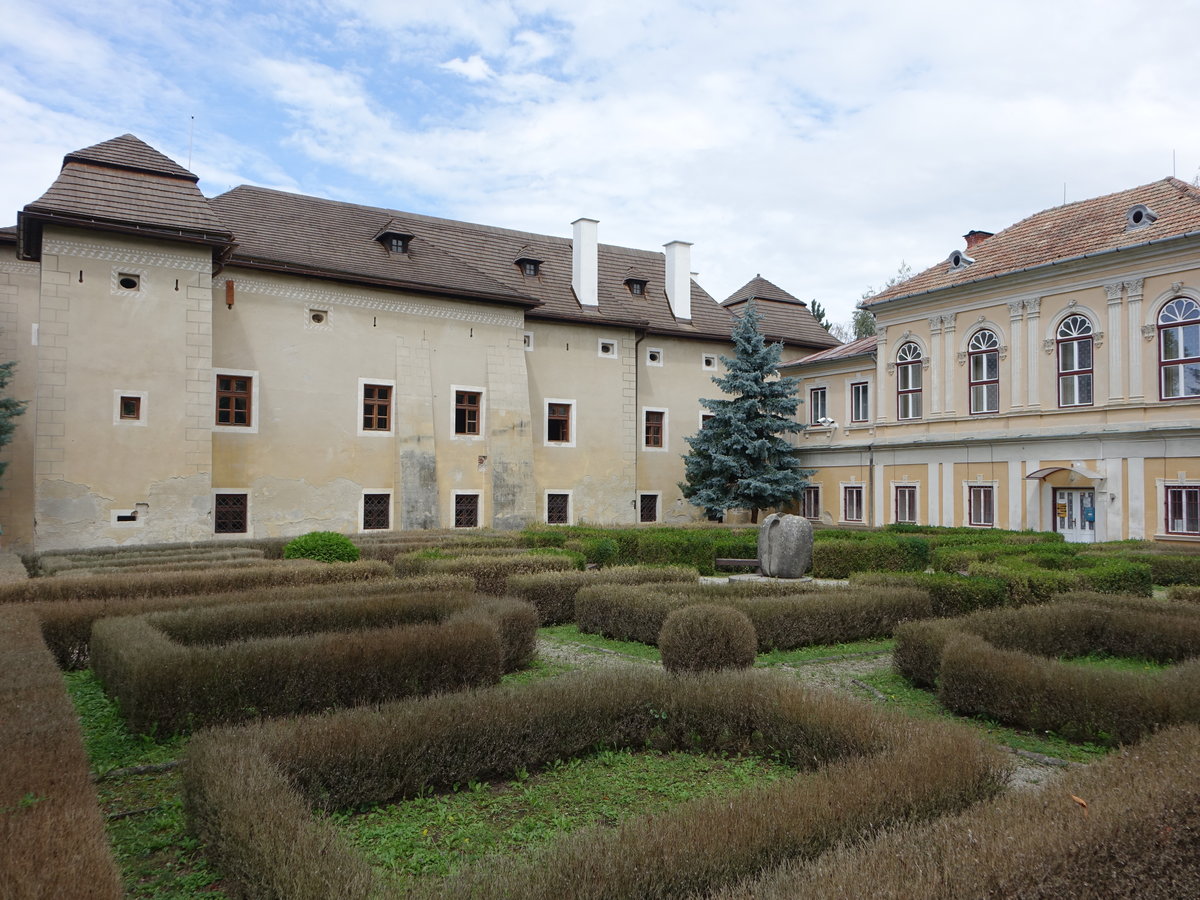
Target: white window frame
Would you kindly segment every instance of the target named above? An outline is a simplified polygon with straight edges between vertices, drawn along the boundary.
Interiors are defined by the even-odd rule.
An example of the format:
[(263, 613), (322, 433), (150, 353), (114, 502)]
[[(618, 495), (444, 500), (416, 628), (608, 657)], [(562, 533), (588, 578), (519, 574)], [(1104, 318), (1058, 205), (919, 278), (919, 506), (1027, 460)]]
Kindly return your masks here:
[(1200, 479), (1187, 477), (1186, 473), (1180, 471), (1174, 478), (1156, 478), (1156, 521), (1154, 538), (1158, 539), (1178, 541), (1200, 541), (1200, 534), (1188, 532), (1175, 532), (1167, 531), (1167, 488), (1200, 489)]
[[(396, 405), (396, 381), (391, 379), (371, 378), (358, 378), (357, 435), (361, 437), (393, 437), (395, 433)], [(385, 430), (368, 430), (363, 427), (363, 418), (364, 390), (367, 385), (390, 387), (389, 418), (389, 428)]]
[[(542, 520), (543, 524), (552, 525), (574, 525), (574, 501), (572, 489), (548, 489), (543, 492)], [(549, 510), (549, 496), (552, 495), (567, 495), (567, 521), (563, 523), (551, 523), (548, 518)]]
[[(818, 427), (826, 427), (824, 423), (820, 422), (822, 418), (829, 419), (828, 410), (828, 387), (824, 385), (810, 387), (808, 394), (809, 424)], [(819, 411), (815, 398), (819, 395), (821, 399)]]
[[(998, 481), (975, 480), (963, 482), (964, 525), (968, 527), (983, 528), (996, 528), (998, 520), (999, 500)], [(992, 498), (991, 505), (991, 514), (992, 520), (990, 524), (972, 521), (974, 510), (972, 503), (972, 492), (977, 489), (990, 489)]]
[[(812, 521), (819, 521), (821, 513), (821, 485), (809, 483), (803, 488), (799, 503), (800, 515)], [(808, 515), (804, 512), (805, 498), (812, 491), (816, 497), (816, 515)]]
[[(486, 432), (487, 393), (483, 387), (471, 385), (465, 385), (451, 384), (450, 389), (450, 409), (451, 419), (450, 436), (452, 441), (471, 442), (481, 442), (485, 440)], [(474, 392), (480, 394), (479, 419), (479, 429), (477, 434), (459, 434), (455, 432), (456, 410), (456, 394), (460, 391)]]
[[(892, 483), (893, 522), (899, 524), (920, 524), (920, 486), (918, 482), (902, 481)], [(901, 489), (913, 490), (912, 518), (902, 520), (899, 516), (899, 494)]]
[[(646, 350), (646, 366), (663, 367), (665, 357), (663, 349), (659, 347), (648, 347)], [(653, 353), (658, 355), (657, 361), (652, 360)]]
[[(216, 383), (219, 376), (243, 377), (251, 379), (251, 420), (249, 426), (213, 424), (212, 429), (214, 433), (246, 434), (257, 434), (259, 430), (260, 412), (260, 394), (261, 380), (258, 370), (245, 370), (214, 366), (212, 370), (212, 382), (213, 394), (210, 400), (211, 414), (215, 421), (216, 407)], [(358, 409), (358, 415), (361, 420), (361, 405)], [(233, 493), (236, 491), (222, 491), (222, 493)]]
[(534, 349), (534, 333), (530, 331), (525, 331), (522, 338), (523, 344), (523, 349), (527, 352), (532, 352)]
[[(866, 493), (865, 495), (866, 485), (861, 482), (844, 482), (839, 485), (840, 500), (839, 521), (846, 523), (865, 524), (866, 520)], [(857, 490), (859, 497), (859, 518), (853, 519), (847, 517), (847, 490)]]
[[(148, 391), (126, 390), (113, 390), (113, 424), (120, 426), (140, 426), (145, 427), (148, 423)], [(135, 397), (139, 399), (139, 417), (135, 419), (126, 419), (121, 417), (121, 402), (123, 397)]]
[[(577, 437), (577, 403), (575, 399), (555, 398), (543, 398), (543, 412), (541, 421), (543, 432), (543, 445), (547, 447), (572, 448), (576, 447)], [(569, 429), (569, 440), (564, 442), (560, 441), (551, 441), (548, 437), (548, 409), (550, 404), (566, 404), (570, 406)]]
[[(924, 351), (916, 341), (906, 341), (898, 348), (895, 366), (896, 377), (897, 421), (918, 421), (924, 417), (924, 378), (923, 373), (926, 357)], [(918, 355), (915, 359), (909, 354), (902, 360), (899, 355), (911, 345)], [(902, 387), (902, 381), (906, 376), (909, 380), (908, 387)], [(916, 387), (911, 386), (914, 379), (918, 382)], [(912, 408), (915, 404), (917, 408), (914, 415)], [(902, 415), (906, 410), (910, 415)], [(907, 404), (908, 410), (903, 409)]]
[[(390, 531), (395, 530), (394, 488), (378, 488), (376, 489), (363, 489), (360, 495), (358, 506), (358, 533), (376, 533), (382, 530)], [(365, 498), (367, 494), (374, 495), (381, 495), (386, 494), (389, 498), (388, 506), (389, 510), (388, 529), (366, 528), (364, 523), (365, 511)]]
[[(450, 520), (449, 527), (455, 529), (468, 530), (472, 528), (482, 528), (482, 523), (486, 520), (482, 490), (453, 490), (451, 496)], [(477, 496), (476, 512), (477, 520), (475, 526), (457, 526), (456, 521), (457, 498), (461, 496)]]
[[(869, 424), (871, 416), (871, 382), (867, 380), (851, 382), (848, 386), (848, 406), (850, 411), (849, 418), (851, 424)], [(863, 417), (855, 417), (859, 406), (856, 389), (861, 389)]]
[[(620, 356), (620, 340), (613, 338), (597, 338), (597, 353), (598, 357), (608, 359), (618, 359)], [(606, 343), (612, 345), (612, 351), (608, 353), (604, 352), (603, 348)]]
[[(638, 491), (637, 508), (637, 524), (653, 524), (662, 522), (662, 491)], [(651, 521), (646, 521), (642, 519), (642, 507), (643, 497), (652, 496), (655, 498), (655, 518)]]
[(718, 370), (718, 355), (714, 353), (702, 353), (700, 364), (702, 370), (713, 372)]
[[(642, 407), (640, 419), (640, 449), (646, 452), (667, 452), (669, 448), (669, 409), (658, 407)], [(646, 445), (646, 416), (647, 412), (659, 412), (663, 413), (662, 426), (662, 446), (654, 447)]]

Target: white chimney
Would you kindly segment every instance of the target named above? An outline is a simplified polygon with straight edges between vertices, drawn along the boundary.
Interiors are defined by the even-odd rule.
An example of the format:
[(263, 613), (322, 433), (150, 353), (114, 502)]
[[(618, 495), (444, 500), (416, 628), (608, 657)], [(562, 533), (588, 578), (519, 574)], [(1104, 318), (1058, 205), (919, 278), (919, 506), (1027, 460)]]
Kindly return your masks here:
[(598, 307), (598, 221), (587, 218), (579, 218), (573, 222), (572, 268), (572, 286), (579, 303), (586, 307)]
[(666, 258), (665, 271), (665, 279), (666, 291), (671, 310), (676, 319), (691, 321), (691, 309), (690, 242), (673, 241), (664, 245)]

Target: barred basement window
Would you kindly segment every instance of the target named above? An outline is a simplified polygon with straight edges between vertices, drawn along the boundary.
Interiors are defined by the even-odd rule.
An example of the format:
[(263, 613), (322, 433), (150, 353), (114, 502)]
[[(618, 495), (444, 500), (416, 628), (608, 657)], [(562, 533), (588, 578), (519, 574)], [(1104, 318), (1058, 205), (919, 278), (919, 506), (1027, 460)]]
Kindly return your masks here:
[(565, 493), (552, 493), (546, 495), (546, 520), (548, 524), (569, 524), (569, 507), (570, 495)]
[(657, 522), (659, 520), (658, 509), (659, 495), (652, 493), (648, 493), (639, 495), (639, 521), (645, 523)]
[(248, 505), (248, 495), (244, 493), (219, 493), (214, 496), (214, 533), (247, 533)]
[(363, 519), (362, 526), (364, 530), (388, 530), (390, 527), (391, 495), (383, 493), (364, 494), (363, 501)]
[(479, 495), (475, 494), (455, 494), (454, 527), (459, 528), (474, 528), (479, 526)]

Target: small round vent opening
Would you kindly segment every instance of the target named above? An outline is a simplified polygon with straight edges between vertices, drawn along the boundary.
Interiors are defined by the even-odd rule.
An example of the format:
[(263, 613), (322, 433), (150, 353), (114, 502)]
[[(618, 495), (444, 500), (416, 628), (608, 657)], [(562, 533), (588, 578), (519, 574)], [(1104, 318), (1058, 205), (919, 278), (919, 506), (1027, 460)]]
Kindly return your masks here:
[(123, 274), (118, 275), (118, 284), (121, 289), (126, 290), (140, 290), (140, 280), (139, 276), (132, 274)]

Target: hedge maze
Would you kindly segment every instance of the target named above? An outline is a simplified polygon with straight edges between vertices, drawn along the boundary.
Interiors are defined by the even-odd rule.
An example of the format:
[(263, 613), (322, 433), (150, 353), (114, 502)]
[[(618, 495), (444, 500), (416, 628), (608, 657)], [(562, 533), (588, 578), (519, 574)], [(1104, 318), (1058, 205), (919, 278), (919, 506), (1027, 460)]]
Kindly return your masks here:
[[(813, 582), (702, 584), (716, 558), (753, 556), (754, 530), (575, 527), (502, 534), (446, 531), (355, 536), (360, 562), (282, 560), (285, 540), (54, 553), (24, 561), (34, 577), (0, 591), (0, 883), (21, 886), (14, 896), (68, 896), (82, 883), (101, 898), (123, 895), (60, 670), (91, 668), (132, 735), (186, 735), (182, 782), (189, 826), (231, 891), (246, 897), (711, 897), (1192, 896), (1200, 885), (1200, 730), (1200, 554), (1139, 541), (1081, 547), (1047, 534), (897, 527), (878, 532), (816, 532)], [(378, 806), (559, 764), (604, 750), (755, 755), (794, 767), (796, 774), (737, 794), (686, 801), (671, 810), (564, 835), (536, 854), (486, 857), (442, 879), (396, 880), (367, 863), (325, 814)], [(744, 667), (759, 653), (895, 637), (894, 666), (910, 683), (935, 693), (945, 711), (1122, 750), (1044, 790), (1002, 795), (1010, 759), (979, 739), (980, 730), (804, 687), (785, 671), (705, 671), (708, 659)], [(656, 646), (669, 619), (662, 655), (670, 671), (641, 667), (535, 677), (538, 626), (576, 625), (581, 632)]]

